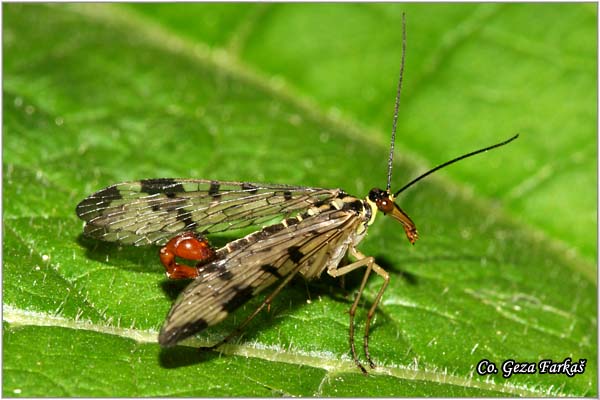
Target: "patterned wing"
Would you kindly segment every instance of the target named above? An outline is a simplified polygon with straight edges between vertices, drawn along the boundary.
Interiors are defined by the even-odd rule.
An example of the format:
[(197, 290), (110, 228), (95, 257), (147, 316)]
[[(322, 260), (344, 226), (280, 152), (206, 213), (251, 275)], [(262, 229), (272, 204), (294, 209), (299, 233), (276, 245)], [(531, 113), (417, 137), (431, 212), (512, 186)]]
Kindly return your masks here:
[(344, 210), (333, 209), (305, 219), (289, 218), (282, 223), (270, 226), (230, 243), (218, 251), (217, 260), (201, 267), (200, 274), (181, 294), (171, 309), (158, 337), (162, 346), (170, 346), (208, 327), (219, 323), (235, 310), (261, 291), (274, 283), (299, 272), (306, 276), (313, 277), (319, 274), (332, 263), (338, 263), (348, 247), (352, 235), (363, 221), (357, 213)]
[(88, 236), (102, 240), (137, 245), (155, 244), (162, 245), (178, 233), (185, 231), (193, 231), (201, 233), (214, 233), (263, 223), (277, 216), (287, 217), (304, 210), (315, 204), (324, 202), (342, 192), (338, 189), (332, 190), (295, 186), (185, 179), (151, 179), (112, 185), (91, 195), (79, 203), (76, 209), (77, 215), (86, 222), (84, 233)]

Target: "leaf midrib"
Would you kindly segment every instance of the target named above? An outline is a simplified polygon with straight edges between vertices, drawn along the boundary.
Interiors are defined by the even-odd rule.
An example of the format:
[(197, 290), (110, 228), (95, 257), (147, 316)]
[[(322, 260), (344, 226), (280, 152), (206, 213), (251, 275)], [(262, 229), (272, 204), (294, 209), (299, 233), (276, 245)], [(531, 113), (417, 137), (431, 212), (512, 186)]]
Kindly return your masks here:
[[(264, 346), (257, 343), (254, 347), (248, 344), (228, 344), (223, 346), (221, 352), (227, 355), (250, 357), (272, 362), (303, 365), (326, 370), (329, 377), (350, 373), (359, 374), (354, 363), (347, 355), (341, 360), (326, 357), (324, 353), (299, 351), (294, 348), (280, 348), (276, 346)], [(143, 330), (102, 325), (86, 320), (73, 320), (53, 315), (23, 310), (9, 305), (3, 305), (3, 320), (14, 326), (46, 326), (77, 330), (82, 330), (116, 336), (132, 340), (137, 343), (156, 343), (157, 332), (151, 329)], [(534, 397), (548, 395), (547, 392), (521, 385), (517, 386), (509, 383), (497, 384), (490, 380), (482, 381), (438, 371), (412, 367), (404, 367), (397, 365), (380, 365), (369, 373), (378, 376), (389, 376), (404, 380), (429, 382), (510, 394), (516, 396)], [(205, 343), (196, 339), (188, 341), (193, 348)], [(564, 395), (559, 388), (551, 395)]]

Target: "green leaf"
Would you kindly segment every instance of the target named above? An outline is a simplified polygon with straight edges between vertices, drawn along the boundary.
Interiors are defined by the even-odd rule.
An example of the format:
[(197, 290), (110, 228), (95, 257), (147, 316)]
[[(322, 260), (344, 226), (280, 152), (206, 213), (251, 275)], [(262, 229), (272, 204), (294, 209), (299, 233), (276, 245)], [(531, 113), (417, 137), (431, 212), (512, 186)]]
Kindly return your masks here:
[[(185, 5), (75, 5), (11, 4), (4, 6), (3, 164), (4, 216), (3, 270), (4, 396), (463, 396), (597, 396), (596, 195), (596, 7), (588, 4), (442, 5), (353, 4)], [(428, 167), (520, 132), (522, 137), (508, 146), (450, 167), (402, 194), (399, 201), (419, 227), (420, 242), (409, 247), (399, 224), (380, 215), (359, 250), (374, 257), (392, 275), (370, 333), (370, 352), (378, 366), (365, 378), (349, 357), (347, 311), (360, 282), (361, 270), (347, 277), (345, 290), (325, 275), (314, 283), (294, 282), (252, 322), (240, 340), (223, 347), (223, 354), (193, 349), (226, 334), (260, 303), (259, 297), (218, 326), (174, 349), (159, 349), (155, 335), (182, 285), (165, 279), (154, 248), (121, 247), (85, 239), (73, 207), (88, 194), (114, 182), (155, 177), (188, 177), (338, 187), (358, 196), (385, 184), (389, 132), (400, 54), (401, 11), (407, 11), (407, 59), (392, 186), (397, 188)], [(556, 374), (478, 376), (474, 368), (480, 360), (537, 362), (544, 359), (560, 361), (587, 359), (585, 372), (572, 377)], [(359, 331), (382, 280), (371, 276), (357, 318)]]

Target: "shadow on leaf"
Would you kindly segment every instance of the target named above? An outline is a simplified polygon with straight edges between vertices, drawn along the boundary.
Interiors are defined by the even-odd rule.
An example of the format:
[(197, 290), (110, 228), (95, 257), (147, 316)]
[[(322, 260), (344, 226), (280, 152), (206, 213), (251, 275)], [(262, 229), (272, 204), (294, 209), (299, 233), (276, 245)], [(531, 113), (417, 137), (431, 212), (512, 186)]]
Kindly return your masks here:
[(390, 273), (394, 275), (394, 277), (398, 277), (404, 279), (406, 283), (412, 286), (418, 285), (418, 281), (417, 276), (413, 274), (403, 270), (399, 269), (397, 263), (393, 263), (387, 258), (383, 256), (377, 256), (376, 259), (376, 263), (384, 269)]
[(89, 238), (81, 234), (77, 238), (78, 245), (86, 249), (85, 257), (89, 259), (97, 262), (135, 272), (163, 272), (164, 270), (160, 263), (158, 255), (158, 248), (155, 246), (128, 246), (110, 242), (105, 242)]
[(160, 287), (170, 300), (174, 301), (185, 287), (190, 284), (191, 280), (187, 279), (171, 280), (173, 279), (166, 279), (160, 283)]
[(174, 347), (161, 349), (159, 356), (159, 363), (161, 367), (171, 369), (193, 365), (205, 362), (220, 356), (219, 351), (212, 351), (200, 348), (185, 346), (176, 346)]

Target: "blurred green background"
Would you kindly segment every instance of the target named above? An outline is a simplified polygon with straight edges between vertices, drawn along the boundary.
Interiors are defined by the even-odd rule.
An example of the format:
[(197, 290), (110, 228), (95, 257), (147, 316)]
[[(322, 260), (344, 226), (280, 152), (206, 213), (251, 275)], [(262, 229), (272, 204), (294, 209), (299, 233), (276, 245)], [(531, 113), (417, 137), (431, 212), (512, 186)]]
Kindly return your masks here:
[[(3, 4), (3, 207), (4, 396), (492, 396), (597, 395), (597, 197), (597, 9), (595, 4), (103, 4)], [(239, 342), (218, 353), (198, 354), (192, 347), (159, 350), (155, 335), (181, 285), (166, 282), (154, 249), (122, 248), (85, 239), (73, 209), (80, 199), (110, 183), (154, 177), (187, 177), (337, 187), (362, 197), (374, 186), (385, 186), (388, 145), (401, 49), (401, 12), (407, 15), (407, 59), (399, 121), (393, 187), (398, 187), (426, 169), (461, 154), (521, 134), (511, 145), (450, 167), (407, 191), (398, 200), (418, 226), (422, 239), (413, 247), (408, 245), (399, 226), (381, 216), (359, 248), (389, 270), (393, 280), (379, 308), (371, 338), (371, 352), (379, 367), (365, 378), (355, 369), (347, 350), (347, 312), (361, 272), (348, 277), (346, 290), (329, 277), (305, 286), (301, 279), (278, 297), (270, 312), (259, 315)], [(561, 375), (478, 376), (473, 369), (479, 360), (559, 361), (588, 359), (586, 372), (571, 379)], [(221, 337), (252, 309), (255, 302), (189, 345)], [(367, 288), (365, 307), (373, 300), (382, 281), (372, 277)]]

